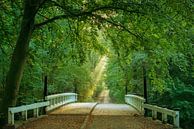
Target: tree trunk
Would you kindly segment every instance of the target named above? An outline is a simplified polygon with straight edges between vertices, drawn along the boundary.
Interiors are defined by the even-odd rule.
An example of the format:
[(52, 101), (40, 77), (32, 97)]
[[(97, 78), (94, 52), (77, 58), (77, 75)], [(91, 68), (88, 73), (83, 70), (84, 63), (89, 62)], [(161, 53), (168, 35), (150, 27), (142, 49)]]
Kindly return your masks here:
[(36, 12), (37, 12), (39, 0), (38, 2), (34, 2), (34, 0), (24, 0), (24, 13), (22, 21), (21, 28), (16, 44), (16, 46), (13, 53), (11, 61), (10, 68), (7, 75), (6, 80), (5, 90), (2, 102), (1, 111), (2, 112), (5, 114), (5, 119), (7, 122), (8, 107), (11, 107), (16, 105), (18, 90), (19, 92), (19, 88), (23, 73), (25, 64), (26, 63), (26, 59), (29, 46), (30, 38), (31, 40), (32, 33), (34, 29), (34, 20)]

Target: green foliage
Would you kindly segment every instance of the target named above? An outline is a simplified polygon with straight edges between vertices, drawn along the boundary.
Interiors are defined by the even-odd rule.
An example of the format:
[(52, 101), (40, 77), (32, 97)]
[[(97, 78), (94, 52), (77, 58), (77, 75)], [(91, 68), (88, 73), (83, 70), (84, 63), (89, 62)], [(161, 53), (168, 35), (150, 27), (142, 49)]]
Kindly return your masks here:
[(95, 90), (95, 94), (93, 95), (96, 99), (100, 94), (105, 88), (104, 84), (105, 85), (104, 83), (103, 85), (104, 81), (103, 83), (99, 83), (96, 87)]
[[(73, 92), (76, 88), (81, 101), (92, 100), (92, 95), (97, 95), (103, 89), (103, 85), (99, 85), (93, 84), (93, 79), (91, 73), (95, 68), (101, 56), (105, 54), (109, 56), (109, 62), (105, 80), (107, 85), (110, 90), (110, 96), (116, 102), (124, 102), (123, 98), (125, 93), (125, 89), (128, 88), (128, 92), (143, 95), (143, 67), (146, 67), (148, 85), (149, 101), (172, 109), (179, 108), (181, 112), (181, 122), (183, 127), (190, 128), (194, 118), (193, 109), (194, 102), (189, 99), (194, 97), (193, 89), (194, 85), (194, 61), (193, 57), (194, 53), (193, 44), (194, 39), (193, 16), (193, 4), (192, 0), (180, 1), (182, 0), (133, 0), (129, 2), (128, 0), (97, 0), (93, 1), (85, 0), (68, 0), (64, 1), (58, 0), (54, 1), (46, 1), (37, 12), (35, 16), (35, 30), (31, 39), (28, 52), (28, 57), (22, 79), (17, 104), (31, 103), (43, 99), (43, 78), (47, 75), (49, 79), (49, 94), (65, 92)], [(20, 0), (16, 2), (5, 0), (0, 3), (1, 12), (0, 13), (0, 37), (1, 41), (0, 48), (0, 102), (2, 97), (1, 93), (4, 91), (6, 76), (10, 65), (10, 61), (20, 29), (23, 7), (23, 1)], [(47, 24), (40, 25), (46, 22)], [(54, 20), (48, 20), (54, 18)]]
[(124, 98), (123, 100), (125, 94), (124, 85), (125, 85), (124, 78), (124, 74), (121, 68), (120, 69), (118, 62), (117, 64), (117, 60), (111, 59), (109, 59), (109, 64), (107, 70), (108, 71), (106, 79), (106, 86), (107, 84), (109, 91), (110, 89), (110, 96), (113, 101), (114, 102), (118, 103), (122, 103), (124, 102)]
[[(193, 128), (193, 125), (190, 124), (193, 123), (194, 119), (193, 115), (194, 104), (192, 99), (190, 99), (194, 97), (194, 88), (191, 86), (185, 85), (181, 80), (177, 80), (177, 79), (173, 81), (175, 81), (176, 87), (173, 86), (169, 84), (168, 86), (168, 90), (165, 91), (162, 95), (155, 92), (154, 95), (150, 96), (150, 102), (153, 103), (154, 103), (163, 107), (166, 107), (175, 110), (179, 110), (180, 112), (180, 120), (181, 126), (183, 126), (186, 128)], [(169, 101), (166, 101), (167, 100)]]

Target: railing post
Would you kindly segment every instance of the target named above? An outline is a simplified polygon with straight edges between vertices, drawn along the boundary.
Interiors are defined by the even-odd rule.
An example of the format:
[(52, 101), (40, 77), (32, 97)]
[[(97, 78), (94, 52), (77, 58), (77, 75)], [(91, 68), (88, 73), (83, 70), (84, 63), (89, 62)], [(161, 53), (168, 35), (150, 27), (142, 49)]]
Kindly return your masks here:
[(167, 114), (163, 112), (162, 115), (162, 121), (163, 123), (167, 123)]
[(173, 117), (174, 121), (173, 119), (174, 123), (174, 126), (178, 128), (179, 128), (180, 124), (179, 126), (179, 111), (176, 111), (176, 114), (174, 118)]
[(27, 120), (27, 110), (26, 110), (22, 112), (22, 118), (25, 120)]
[(144, 100), (142, 100), (141, 103), (141, 113), (144, 114), (144, 109), (143, 104), (144, 106)]
[(152, 119), (155, 120), (157, 119), (157, 112), (154, 110), (152, 110)]
[(14, 125), (14, 113), (13, 113), (10, 111), (8, 111), (8, 124)]
[(37, 108), (33, 110), (33, 113), (34, 117), (38, 117), (39, 115), (39, 108)]
[(27, 120), (28, 116), (27, 110), (23, 111), (25, 112), (25, 120)]
[(52, 106), (54, 107), (56, 103), (56, 98), (53, 98), (53, 105)]

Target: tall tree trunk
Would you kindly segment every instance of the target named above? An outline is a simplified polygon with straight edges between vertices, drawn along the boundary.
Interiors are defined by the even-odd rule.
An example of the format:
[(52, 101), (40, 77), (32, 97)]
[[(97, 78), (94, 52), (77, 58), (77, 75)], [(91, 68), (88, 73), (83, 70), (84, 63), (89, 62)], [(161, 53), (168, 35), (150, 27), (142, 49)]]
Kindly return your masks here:
[(7, 120), (8, 111), (8, 107), (14, 106), (16, 105), (18, 90), (19, 92), (19, 88), (23, 73), (25, 64), (26, 63), (26, 59), (29, 46), (29, 44), (34, 28), (34, 20), (36, 12), (37, 12), (39, 0), (37, 3), (36, 1), (38, 0), (24, 0), (24, 13), (22, 21), (21, 28), (16, 44), (16, 46), (13, 53), (11, 61), (10, 68), (7, 75), (6, 80), (5, 90), (2, 102), (1, 111), (2, 112), (5, 114), (5, 119)]

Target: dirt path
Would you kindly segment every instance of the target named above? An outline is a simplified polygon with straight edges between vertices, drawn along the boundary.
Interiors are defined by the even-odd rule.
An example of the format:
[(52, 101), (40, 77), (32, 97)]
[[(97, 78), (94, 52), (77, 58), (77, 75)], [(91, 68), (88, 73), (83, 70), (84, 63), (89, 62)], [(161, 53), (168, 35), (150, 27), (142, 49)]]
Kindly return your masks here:
[(94, 79), (94, 83), (96, 86), (101, 79), (103, 75), (103, 71), (104, 72), (106, 67), (107, 61), (108, 60), (106, 56), (103, 56), (100, 60), (99, 62), (92, 73), (92, 75)]
[(110, 103), (111, 101), (109, 94), (109, 90), (103, 90), (98, 97), (97, 100), (98, 103)]
[(93, 112), (92, 113), (93, 116), (102, 116), (106, 115), (111, 116), (118, 116), (123, 115), (132, 116), (137, 115), (140, 113), (137, 110), (130, 106), (126, 104), (98, 104), (95, 108)]
[(173, 127), (169, 125), (165, 124), (162, 124), (162, 123), (158, 121), (154, 121), (151, 119), (145, 118), (138, 113), (134, 108), (128, 105), (124, 104), (98, 104), (93, 111), (91, 117), (86, 129), (172, 129)]
[(165, 124), (160, 123), (162, 122), (156, 121), (151, 120), (153, 119), (145, 118), (138, 113), (134, 108), (128, 105), (124, 104), (110, 104), (104, 103), (100, 104), (94, 103), (74, 103), (64, 106), (63, 106), (52, 112), (47, 116), (33, 121), (30, 121), (23, 125), (18, 128), (19, 129), (172, 129), (172, 126)]
[(61, 114), (61, 115), (65, 114), (63, 115), (71, 114), (75, 115), (75, 114), (79, 115), (80, 114), (84, 115), (88, 115), (93, 107), (97, 104), (95, 103), (73, 103), (66, 105), (59, 108), (51, 112), (50, 114), (53, 115)]
[(31, 121), (23, 125), (16, 129), (80, 129), (86, 117), (87, 116), (81, 115), (49, 115), (49, 116), (37, 119), (38, 120)]
[(150, 119), (146, 118), (145, 118), (142, 116), (136, 116), (130, 117), (126, 115), (122, 116), (123, 115), (117, 115), (113, 116), (107, 115), (100, 115), (102, 116), (97, 115), (96, 116), (92, 116), (90, 124), (87, 128), (88, 129), (173, 129), (173, 127), (169, 125), (165, 124), (162, 124), (162, 123), (158, 121), (154, 121)]

